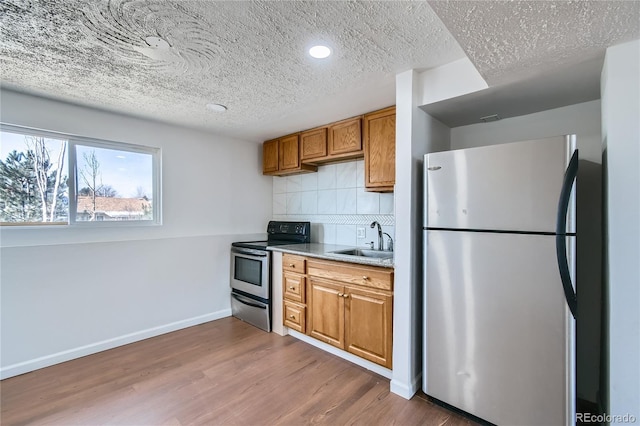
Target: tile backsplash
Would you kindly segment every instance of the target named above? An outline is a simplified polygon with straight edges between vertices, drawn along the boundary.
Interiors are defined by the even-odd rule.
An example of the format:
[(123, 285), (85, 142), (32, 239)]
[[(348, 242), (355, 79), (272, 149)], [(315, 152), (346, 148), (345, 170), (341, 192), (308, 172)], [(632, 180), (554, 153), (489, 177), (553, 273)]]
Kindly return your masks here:
[[(273, 220), (310, 221), (312, 224), (312, 242), (367, 247), (372, 240), (377, 249), (377, 230), (369, 228), (372, 222), (377, 221), (382, 225), (383, 231), (395, 238), (394, 227), (394, 193), (378, 193), (364, 191), (364, 159), (348, 162), (319, 166), (318, 172), (284, 177), (273, 177)], [(358, 229), (364, 229), (364, 237), (358, 237)], [(385, 249), (388, 240), (385, 235)]]

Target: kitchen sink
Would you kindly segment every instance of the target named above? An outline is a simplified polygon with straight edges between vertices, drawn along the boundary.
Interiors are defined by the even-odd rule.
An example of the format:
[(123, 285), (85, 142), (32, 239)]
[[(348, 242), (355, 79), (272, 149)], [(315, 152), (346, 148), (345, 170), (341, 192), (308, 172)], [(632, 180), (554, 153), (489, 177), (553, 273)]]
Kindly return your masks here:
[(365, 257), (374, 258), (385, 259), (389, 259), (393, 258), (393, 252), (387, 251), (382, 251), (363, 249), (349, 249), (345, 250), (340, 250), (331, 252), (331, 253), (345, 255)]

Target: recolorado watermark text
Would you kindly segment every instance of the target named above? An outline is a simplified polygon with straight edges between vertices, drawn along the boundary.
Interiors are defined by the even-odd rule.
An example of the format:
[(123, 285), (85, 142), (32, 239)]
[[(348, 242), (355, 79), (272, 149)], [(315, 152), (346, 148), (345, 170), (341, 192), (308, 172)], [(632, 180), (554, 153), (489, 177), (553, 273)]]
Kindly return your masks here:
[(577, 422), (588, 423), (636, 423), (637, 420), (635, 416), (631, 414), (616, 415), (608, 414), (579, 413), (576, 413), (576, 418)]

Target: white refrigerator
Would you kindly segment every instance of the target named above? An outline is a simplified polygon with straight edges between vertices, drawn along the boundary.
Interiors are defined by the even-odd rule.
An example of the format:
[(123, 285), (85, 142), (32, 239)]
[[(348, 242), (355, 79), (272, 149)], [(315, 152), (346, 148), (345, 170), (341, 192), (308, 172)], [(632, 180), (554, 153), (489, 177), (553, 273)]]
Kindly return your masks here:
[(575, 181), (578, 163), (575, 135), (427, 154), (424, 160), (425, 187), (424, 226), (425, 262), (424, 287), (424, 348), (423, 391), (429, 396), (492, 423), (503, 425), (575, 425), (575, 312), (577, 307), (575, 288)]

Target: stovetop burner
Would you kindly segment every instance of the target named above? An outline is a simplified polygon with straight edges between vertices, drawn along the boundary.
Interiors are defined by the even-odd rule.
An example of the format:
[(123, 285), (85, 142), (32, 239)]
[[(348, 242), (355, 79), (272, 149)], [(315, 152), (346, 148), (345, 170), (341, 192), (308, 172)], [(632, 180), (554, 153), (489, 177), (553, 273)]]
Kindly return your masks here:
[(265, 250), (269, 246), (305, 243), (310, 243), (310, 222), (294, 222), (270, 221), (267, 228), (268, 240), (264, 241), (254, 241), (234, 242), (231, 246)]
[(267, 241), (247, 241), (245, 242), (233, 242), (231, 246), (238, 247), (265, 250), (267, 246), (268, 246)]

